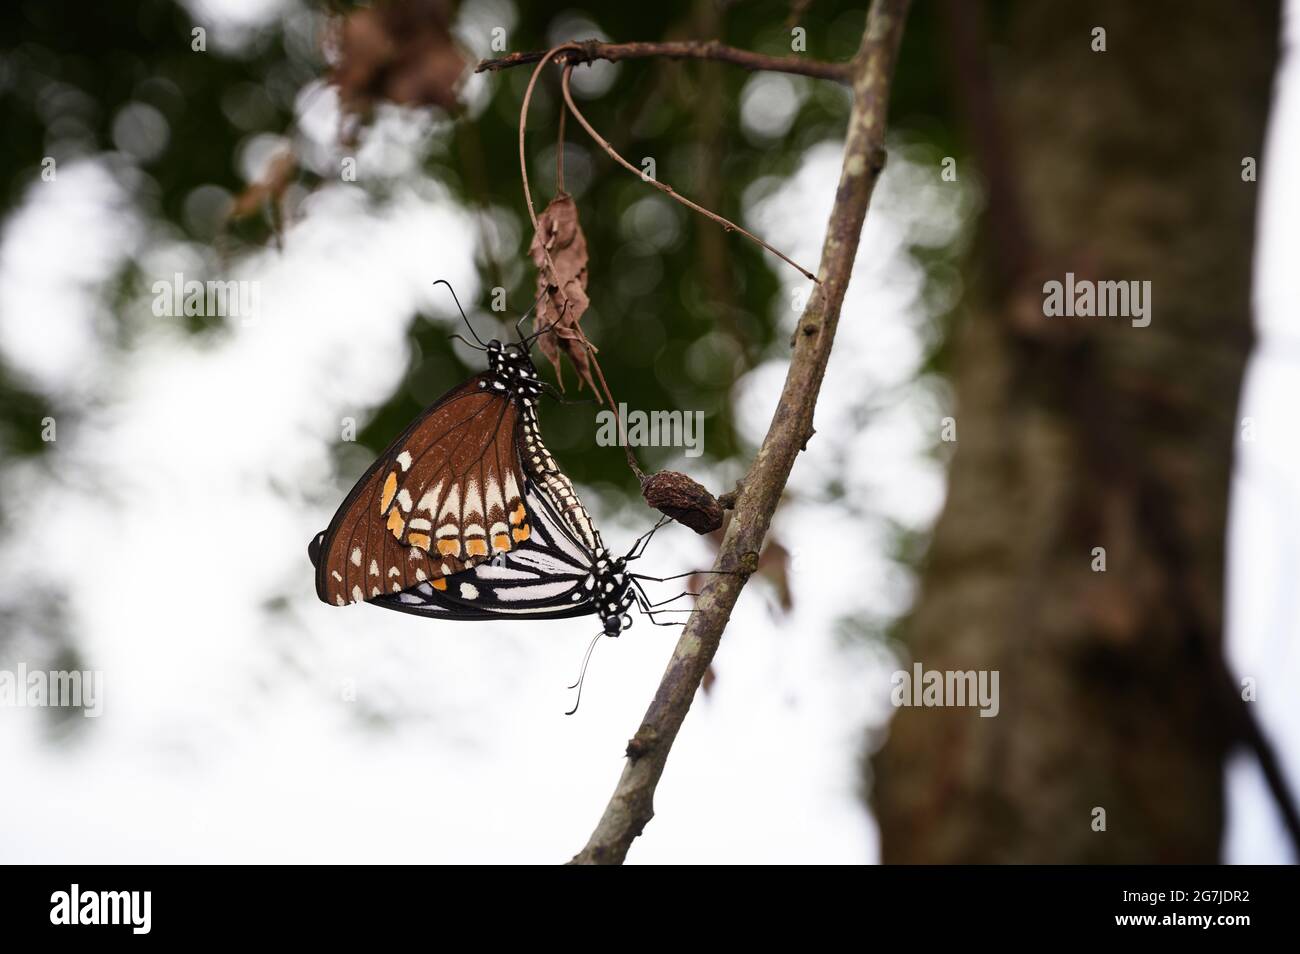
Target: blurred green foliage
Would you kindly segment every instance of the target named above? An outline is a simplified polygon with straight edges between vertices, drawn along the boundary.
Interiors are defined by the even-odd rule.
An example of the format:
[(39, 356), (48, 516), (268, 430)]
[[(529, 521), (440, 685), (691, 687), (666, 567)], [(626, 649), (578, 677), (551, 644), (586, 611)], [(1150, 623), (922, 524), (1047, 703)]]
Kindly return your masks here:
[[(211, 242), (187, 208), (199, 189), (215, 186), (237, 196), (245, 187), (236, 161), (240, 149), (253, 135), (290, 133), (297, 94), (328, 69), (319, 49), (326, 7), (310, 5), (244, 37), (208, 37), (206, 53), (191, 49), (194, 21), (185, 5), (171, 0), (31, 0), (8, 6), (0, 31), (0, 108), (5, 148), (0, 153), (0, 214), (8, 215), (39, 176), (41, 160), (121, 150), (122, 108), (140, 102), (160, 112), (170, 130), (165, 149), (154, 157), (125, 157), (148, 178), (133, 192), (145, 213), (193, 241)], [(723, 460), (743, 452), (733, 428), (729, 394), (738, 377), (763, 359), (789, 353), (777, 324), (790, 305), (780, 293), (783, 262), (675, 204), (610, 161), (572, 120), (565, 137), (584, 163), (570, 162), (569, 190), (575, 192), (589, 244), (591, 308), (583, 322), (617, 398), (634, 408), (703, 410), (706, 414), (705, 460)], [(723, 64), (647, 60), (622, 63), (607, 91), (579, 103), (594, 126), (634, 163), (653, 156), (659, 179), (742, 224), (747, 198), (795, 170), (806, 147), (842, 136), (848, 96), (830, 82), (797, 79), (803, 100), (787, 131), (765, 138), (745, 132), (741, 122), (742, 92), (753, 75)], [(830, 60), (848, 59), (858, 47), (866, 4), (816, 0), (795, 16), (789, 3), (696, 1), (647, 4), (519, 4), (507, 39), (510, 51), (543, 49), (564, 36), (562, 24), (588, 21), (610, 40), (715, 39), (764, 53), (790, 55), (792, 26), (806, 29), (806, 56)], [(465, 244), (478, 248), (484, 293), (472, 310), (485, 315), (492, 286), (504, 284), (512, 316), (526, 309), (534, 295), (517, 152), (518, 111), (530, 66), (488, 75), (491, 100), (474, 119), (464, 114), (440, 129), (450, 140), (432, 151), (423, 170), (472, 208), (482, 203), (513, 216), (520, 247), (499, 262), (484, 254), (480, 235), (464, 235)], [(359, 440), (377, 451), (435, 396), (479, 368), (465, 365), (446, 338), (454, 313), (451, 303), (435, 322), (413, 315), (409, 330), (413, 359), (402, 384), (363, 427)], [(931, 4), (921, 3), (912, 16), (896, 89), (893, 127), (955, 153), (948, 117), (932, 112), (947, 97)], [(594, 407), (546, 410), (547, 439), (576, 481), (635, 490), (619, 450), (594, 448)], [(533, 100), (528, 145), (533, 190), (539, 210), (552, 194), (558, 95), (557, 70), (548, 70)], [(0, 365), (0, 432), (10, 453), (38, 452), (37, 423), (59, 395), (37, 395)], [(270, 239), (269, 222), (242, 222), (219, 238), (223, 255)], [(121, 299), (147, 279), (129, 265), (115, 291)], [(660, 467), (678, 452), (646, 449), (643, 465)], [(565, 369), (569, 396), (578, 398), (571, 369)]]
[[(314, 74), (300, 58), (289, 57), (280, 32), (254, 37), (236, 53), (196, 52), (191, 48), (195, 22), (183, 5), (169, 0), (30, 0), (6, 4), (0, 27), (0, 224), (17, 209), (29, 188), (40, 185), (43, 159), (54, 158), (58, 169), (82, 157), (112, 154), (116, 169), (139, 168), (144, 175), (132, 191), (144, 215), (186, 232), (186, 202), (201, 186), (216, 185), (235, 194), (245, 187), (236, 165), (237, 149), (247, 136), (260, 130), (283, 130), (291, 118), (296, 87)], [(7, 454), (35, 454), (50, 447), (39, 439), (41, 417), (55, 412), (63, 419), (78, 413), (61, 394), (39, 394), (0, 362), (0, 450)], [(167, 126), (166, 149), (149, 159), (120, 154), (129, 104), (143, 104), (161, 115)], [(253, 89), (265, 90), (263, 114), (251, 125), (233, 120), (235, 98)], [(144, 277), (131, 262), (107, 293), (122, 302)]]

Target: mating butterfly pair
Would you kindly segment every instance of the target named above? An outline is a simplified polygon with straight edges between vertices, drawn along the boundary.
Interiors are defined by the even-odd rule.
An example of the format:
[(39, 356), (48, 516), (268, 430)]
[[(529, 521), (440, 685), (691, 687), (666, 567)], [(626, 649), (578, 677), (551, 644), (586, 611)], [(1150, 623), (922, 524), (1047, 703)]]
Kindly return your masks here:
[(488, 359), (488, 369), (434, 401), (377, 459), (353, 488), (329, 525), (309, 546), (319, 599), (333, 605), (363, 602), (438, 619), (561, 618), (598, 615), (604, 635), (616, 636), (630, 625), (633, 605), (659, 623), (641, 581), (658, 578), (628, 572), (626, 564), (639, 558), (661, 521), (638, 540), (623, 558), (612, 558), (570, 482), (543, 443), (537, 413), (538, 399), (549, 387), (539, 379), (528, 348), (545, 329), (516, 344), (482, 343), (465, 320)]

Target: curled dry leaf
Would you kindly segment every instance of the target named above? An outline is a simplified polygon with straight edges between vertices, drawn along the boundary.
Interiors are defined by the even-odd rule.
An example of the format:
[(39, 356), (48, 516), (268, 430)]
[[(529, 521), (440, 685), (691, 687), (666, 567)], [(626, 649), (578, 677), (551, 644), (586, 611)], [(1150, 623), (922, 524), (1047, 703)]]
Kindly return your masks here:
[(648, 504), (676, 521), (692, 529), (699, 534), (711, 533), (722, 526), (723, 511), (719, 503), (707, 489), (686, 475), (672, 471), (662, 471), (644, 479), (641, 492)]
[(445, 0), (381, 0), (372, 7), (358, 8), (333, 24), (327, 43), (327, 55), (331, 63), (330, 82), (338, 87), (343, 113), (366, 118), (377, 101), (416, 106), (436, 105), (450, 112), (458, 112), (460, 84), (468, 63), (449, 32), (450, 4)]
[(794, 606), (790, 582), (790, 570), (791, 556), (789, 552), (779, 541), (772, 537), (765, 544), (758, 560), (757, 573), (773, 584), (781, 611), (787, 614)]
[(530, 246), (530, 255), (538, 269), (537, 290), (539, 298), (534, 317), (535, 330), (551, 329), (539, 338), (539, 346), (552, 363), (562, 386), (560, 353), (567, 355), (577, 371), (580, 384), (583, 380), (596, 392), (587, 344), (579, 324), (590, 303), (586, 291), (588, 279), (588, 256), (587, 243), (579, 221), (578, 211), (572, 196), (561, 191), (538, 216), (538, 228)]

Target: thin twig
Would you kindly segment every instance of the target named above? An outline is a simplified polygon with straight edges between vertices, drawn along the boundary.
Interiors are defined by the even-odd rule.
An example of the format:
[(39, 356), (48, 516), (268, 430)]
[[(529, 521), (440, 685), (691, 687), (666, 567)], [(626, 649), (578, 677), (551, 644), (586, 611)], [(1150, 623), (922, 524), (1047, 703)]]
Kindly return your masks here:
[[(595, 370), (605, 397), (614, 413), (618, 434), (624, 434), (624, 424), (621, 419), (619, 407), (612, 394), (596, 354), (596, 349), (585, 337), (579, 326), (578, 331), (588, 351), (588, 358)], [(560, 109), (559, 116), (557, 171), (557, 192), (564, 193), (564, 170), (563, 159), (566, 110)], [(639, 466), (629, 443), (624, 442), (625, 455), (630, 468), (639, 481), (644, 482), (646, 476)], [(573, 67), (567, 63), (563, 67), (562, 82), (566, 86)]]
[[(521, 105), (519, 124), (519, 148), (521, 175), (526, 204), (536, 236), (539, 231), (539, 224), (532, 200), (527, 171), (525, 141), (528, 111), (533, 90), (540, 74), (549, 60), (565, 47), (557, 46), (540, 58), (527, 86)], [(596, 370), (606, 397), (613, 409), (621, 433), (621, 425), (618, 421), (618, 410), (596, 356), (597, 349), (587, 339), (580, 326), (575, 323), (572, 327), (576, 331)], [(556, 187), (557, 195), (564, 193), (563, 173), (564, 113), (561, 109), (557, 147), (557, 158)], [(558, 292), (564, 299), (562, 308), (567, 309), (569, 301), (546, 243), (538, 236), (548, 269)], [(639, 480), (644, 480), (644, 474), (637, 465), (631, 450), (626, 448), (628, 463)], [(571, 66), (566, 65), (563, 72), (564, 80), (567, 81)], [(553, 329), (550, 334), (557, 334)]]
[(670, 186), (654, 177), (648, 177), (625, 159), (595, 130), (576, 106), (572, 97), (569, 82), (569, 70), (566, 66), (562, 79), (561, 87), (566, 104), (577, 120), (594, 140), (617, 162), (635, 175), (664, 192), (677, 201), (721, 225), (725, 230), (738, 232), (774, 254), (793, 267), (811, 281), (819, 282), (815, 275), (760, 238), (729, 220), (701, 206), (678, 193)]
[[(562, 45), (553, 48), (541, 57), (529, 80), (521, 105), (519, 124), (519, 152), (521, 176), (526, 205), (538, 244), (543, 253), (550, 276), (559, 294), (563, 299), (561, 314), (568, 307), (569, 299), (559, 278), (559, 274), (546, 243), (539, 234), (539, 223), (531, 195), (528, 176), (525, 143), (528, 112), (532, 94), (539, 76), (548, 61), (566, 47)], [(586, 339), (580, 327), (575, 324), (573, 326), (590, 352), (595, 352), (594, 348)], [(552, 328), (548, 333), (559, 337)]]
[[(598, 379), (615, 417), (616, 433), (621, 436), (626, 434), (625, 423), (621, 417), (619, 407), (611, 393), (599, 362), (595, 354), (595, 348), (584, 338), (584, 343), (588, 347), (590, 363), (595, 367)], [(628, 465), (639, 481), (643, 484), (647, 477), (639, 466), (631, 447), (630, 442), (622, 440)]]
[[(556, 193), (560, 194), (565, 192), (564, 166), (566, 110), (559, 110), (556, 155)], [(564, 75), (566, 79), (573, 66), (565, 64), (564, 69)]]
[(1281, 816), (1284, 827), (1291, 841), (1293, 852), (1300, 859), (1300, 814), (1293, 791), (1272, 744), (1255, 714), (1253, 704), (1243, 700), (1236, 684), (1221, 657), (1218, 663), (1223, 675), (1224, 700), (1238, 724), (1239, 736), (1258, 761), (1268, 789)]
[[(565, 48), (564, 46), (556, 46), (541, 57), (529, 80), (521, 105), (518, 134), (519, 153), (522, 184), (527, 208), (535, 233), (539, 227), (538, 221), (530, 190), (527, 168), (525, 141), (527, 125), (527, 117), (533, 91), (541, 71), (553, 56)], [(549, 251), (543, 248), (553, 275), (558, 275), (550, 259)]]
[[(712, 60), (724, 62), (754, 71), (779, 72), (835, 81), (847, 85), (851, 80), (851, 63), (831, 63), (804, 56), (779, 57), (760, 54), (726, 45), (715, 41), (684, 41), (605, 43), (589, 40), (564, 44), (565, 62), (575, 65), (600, 60), (615, 62), (623, 60), (651, 58)], [(496, 71), (537, 62), (547, 57), (545, 52), (517, 52), (501, 58), (480, 61), (474, 72)]]
[(628, 745), (628, 759), (616, 788), (588, 842), (571, 863), (622, 863), (630, 846), (653, 816), (653, 796), (673, 743), (715, 653), (743, 585), (756, 567), (766, 533), (812, 421), (870, 198), (884, 161), (883, 139), (891, 80), (909, 0), (875, 0), (869, 13), (862, 44), (853, 65), (853, 106), (848, 126), (842, 172), (823, 247), (820, 274), (823, 282), (814, 289), (796, 332), (794, 351), (778, 406), (765, 439), (742, 485), (715, 564), (716, 573), (699, 597), (641, 725)]

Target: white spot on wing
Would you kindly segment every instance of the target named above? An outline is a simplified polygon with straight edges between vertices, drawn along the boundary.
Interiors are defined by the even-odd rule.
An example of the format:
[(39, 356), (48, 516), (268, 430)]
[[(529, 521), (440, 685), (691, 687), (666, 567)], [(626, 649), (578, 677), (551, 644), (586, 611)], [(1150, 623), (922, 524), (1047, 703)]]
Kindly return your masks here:
[(418, 505), (418, 509), (427, 511), (432, 517), (443, 485), (441, 480), (432, 490), (425, 493), (421, 498)]
[(485, 495), (486, 510), (484, 514), (485, 517), (491, 515), (496, 509), (504, 510), (504, 503), (499, 482), (494, 478), (487, 481)]
[(470, 481), (467, 488), (465, 501), (464, 514), (467, 520), (471, 514), (483, 515), (483, 508), (482, 499), (478, 485), (476, 481)]
[(459, 489), (458, 485), (453, 485), (449, 492), (446, 500), (439, 515), (442, 519), (450, 515), (458, 524), (460, 520), (460, 505)]
[[(574, 588), (576, 581), (568, 580), (526, 586), (504, 587), (497, 589), (496, 594), (498, 599), (505, 602), (540, 600), (554, 598)], [(580, 594), (575, 594), (574, 599), (578, 598)]]

